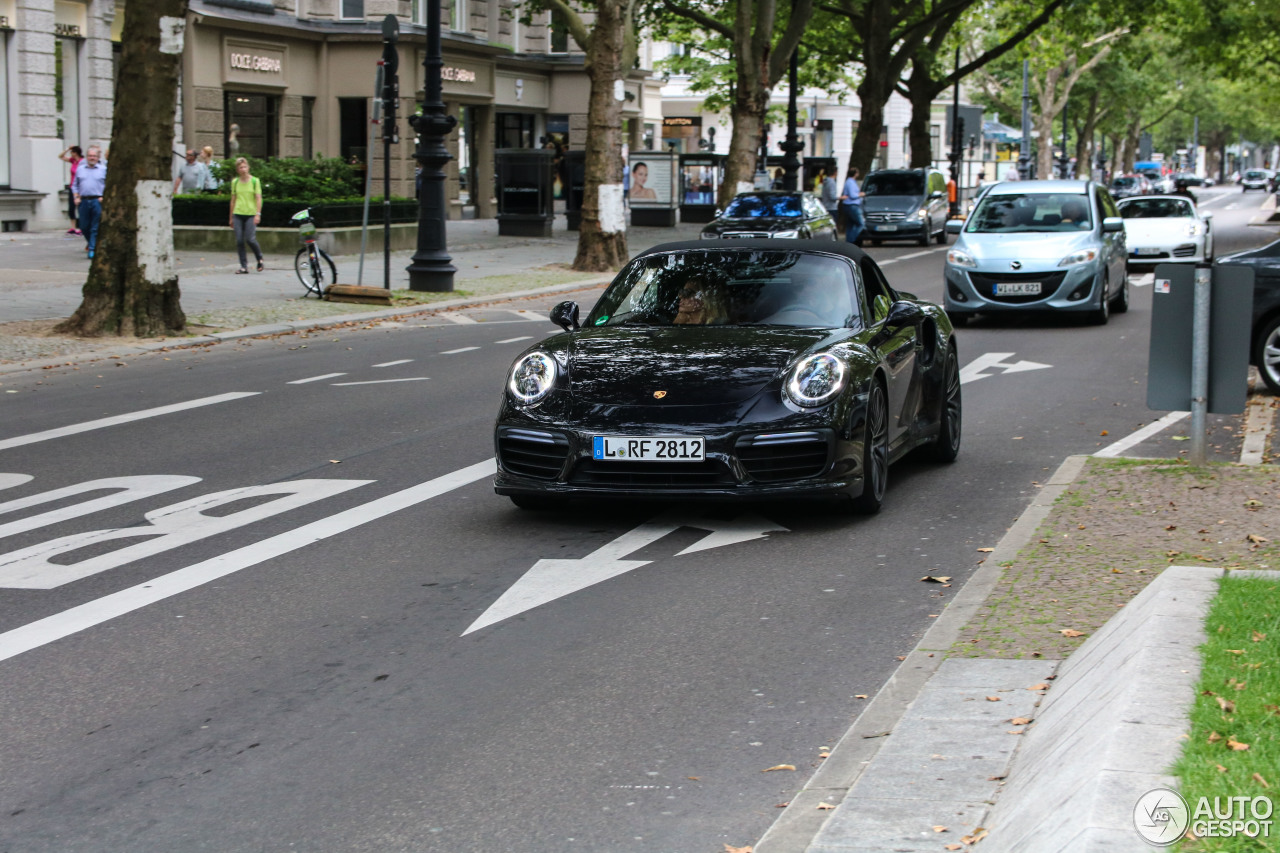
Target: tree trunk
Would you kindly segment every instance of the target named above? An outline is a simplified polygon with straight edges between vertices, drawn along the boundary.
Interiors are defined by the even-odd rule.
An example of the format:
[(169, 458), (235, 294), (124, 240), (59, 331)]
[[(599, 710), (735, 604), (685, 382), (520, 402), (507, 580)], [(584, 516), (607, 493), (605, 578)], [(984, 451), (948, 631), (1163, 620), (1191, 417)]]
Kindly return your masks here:
[[(932, 166), (933, 160), (931, 125), (932, 121), (932, 105), (938, 87), (929, 74), (929, 64), (924, 56), (919, 56), (912, 64), (912, 72), (907, 83), (908, 96), (911, 106), (911, 115), (907, 130), (910, 149), (910, 168), (928, 168)], [(946, 135), (950, 138), (950, 127)]]
[(108, 169), (98, 241), (78, 310), (58, 327), (58, 332), (92, 336), (109, 334), (145, 337), (182, 333), (186, 327), (173, 260), (171, 153), (187, 0), (131, 0), (126, 6), (113, 121), (114, 144)]
[(752, 186), (759, 152), (769, 95), (768, 91), (761, 92), (757, 76), (754, 83), (747, 85), (740, 70), (732, 113), (733, 125), (728, 153), (726, 157), (724, 178), (719, 191), (718, 206), (723, 210), (737, 193)]
[(585, 178), (577, 254), (572, 266), (576, 270), (601, 272), (619, 269), (629, 258), (626, 237), (626, 221), (622, 190), (621, 133), (621, 102), (615, 96), (615, 87), (622, 78), (621, 60), (624, 50), (626, 19), (624, 3), (613, 0), (601, 0), (596, 7), (596, 17), (586, 56), (586, 68), (590, 81), (587, 137), (584, 162)]

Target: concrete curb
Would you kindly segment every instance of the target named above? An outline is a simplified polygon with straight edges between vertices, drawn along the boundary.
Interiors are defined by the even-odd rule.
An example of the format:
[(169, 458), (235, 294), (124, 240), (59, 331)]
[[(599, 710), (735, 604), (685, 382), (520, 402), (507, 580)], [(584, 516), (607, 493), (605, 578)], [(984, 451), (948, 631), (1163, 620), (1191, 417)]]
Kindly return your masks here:
[(64, 366), (69, 364), (115, 357), (206, 346), (228, 341), (329, 328), (353, 322), (366, 322), (435, 313), (445, 310), (477, 306), (527, 297), (587, 289), (611, 282), (614, 276), (610, 274), (569, 283), (538, 288), (448, 300), (428, 304), (354, 313), (286, 323), (261, 325), (225, 332), (181, 339), (163, 339), (147, 343), (117, 346), (86, 352), (71, 353), (57, 357), (0, 365), (0, 375)]
[(789, 805), (754, 847), (756, 853), (803, 853), (833, 812), (819, 809), (819, 803), (839, 804), (851, 789), (885, 742), (882, 735), (893, 730), (918, 694), (942, 663), (946, 653), (998, 583), (1003, 563), (1011, 561), (1044, 521), (1057, 498), (1069, 487), (1084, 466), (1088, 456), (1068, 456), (1003, 537), (995, 548), (855, 721), (804, 788), (793, 797)]

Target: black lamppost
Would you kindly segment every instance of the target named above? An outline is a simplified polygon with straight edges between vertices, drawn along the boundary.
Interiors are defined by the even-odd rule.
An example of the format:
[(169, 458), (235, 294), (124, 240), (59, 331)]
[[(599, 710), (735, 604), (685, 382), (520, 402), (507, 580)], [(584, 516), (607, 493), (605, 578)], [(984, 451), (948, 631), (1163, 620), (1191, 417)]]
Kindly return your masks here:
[(1018, 161), (1019, 179), (1026, 180), (1031, 178), (1030, 124), (1030, 97), (1028, 83), (1028, 75), (1029, 61), (1024, 59), (1023, 68), (1021, 130), (1020, 151)]
[(783, 166), (783, 189), (794, 192), (798, 189), (801, 161), (798, 155), (804, 148), (804, 144), (799, 141), (797, 130), (798, 51), (798, 50), (798, 44), (793, 50), (790, 58), (789, 75), (789, 91), (787, 121), (787, 132), (785, 140), (778, 145), (784, 153)]
[(417, 249), (408, 268), (410, 291), (453, 291), (453, 278), (456, 271), (446, 250), (446, 195), (444, 166), (452, 159), (445, 146), (445, 138), (456, 126), (458, 120), (447, 114), (442, 98), (442, 78), (441, 15), (440, 0), (427, 0), (427, 48), (423, 63), (425, 75), (422, 113), (409, 119), (418, 136), (418, 144), (414, 155), (421, 168)]

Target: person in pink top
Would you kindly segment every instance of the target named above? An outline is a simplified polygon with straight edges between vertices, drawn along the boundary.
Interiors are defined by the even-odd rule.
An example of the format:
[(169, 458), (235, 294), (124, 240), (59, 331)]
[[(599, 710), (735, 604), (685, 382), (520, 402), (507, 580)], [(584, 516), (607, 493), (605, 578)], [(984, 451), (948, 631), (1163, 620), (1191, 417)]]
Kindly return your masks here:
[(66, 233), (70, 235), (82, 235), (77, 226), (77, 213), (74, 195), (70, 190), (75, 178), (78, 166), (83, 159), (83, 153), (81, 147), (74, 145), (68, 147), (59, 155), (59, 159), (70, 164), (70, 182), (67, 187), (68, 191), (68, 214), (72, 224)]

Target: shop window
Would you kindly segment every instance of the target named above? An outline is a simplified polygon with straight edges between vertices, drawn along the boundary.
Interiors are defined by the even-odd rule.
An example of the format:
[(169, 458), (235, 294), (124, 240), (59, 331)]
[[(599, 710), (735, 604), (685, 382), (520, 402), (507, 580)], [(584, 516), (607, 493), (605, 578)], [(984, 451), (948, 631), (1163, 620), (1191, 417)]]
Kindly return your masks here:
[(450, 7), (450, 29), (454, 31), (467, 31), (469, 27), (467, 4), (466, 0), (452, 0)]
[(226, 92), (224, 97), (225, 133), (225, 149), (229, 157), (243, 156), (254, 158), (278, 157), (278, 97), (251, 93)]
[(567, 53), (569, 49), (569, 32), (568, 19), (560, 10), (553, 8), (550, 13), (549, 24), (549, 53)]
[(531, 148), (535, 147), (534, 130), (534, 115), (521, 113), (498, 113), (496, 117), (497, 131), (497, 147), (502, 148)]
[(364, 0), (340, 0), (340, 18), (345, 19), (350, 19), (363, 20), (365, 16), (364, 7)]
[(7, 59), (8, 54), (7, 33), (0, 32), (0, 187), (6, 188), (10, 186), (9, 143), (9, 115), (7, 98), (8, 94)]
[(367, 149), (369, 134), (368, 100), (364, 98), (339, 98), (340, 154), (343, 160), (354, 165), (364, 165), (367, 161)]
[(55, 104), (57, 128), (57, 134), (62, 140), (64, 146), (86, 144), (81, 139), (80, 106), (79, 39), (71, 38), (56, 38), (55, 43)]

